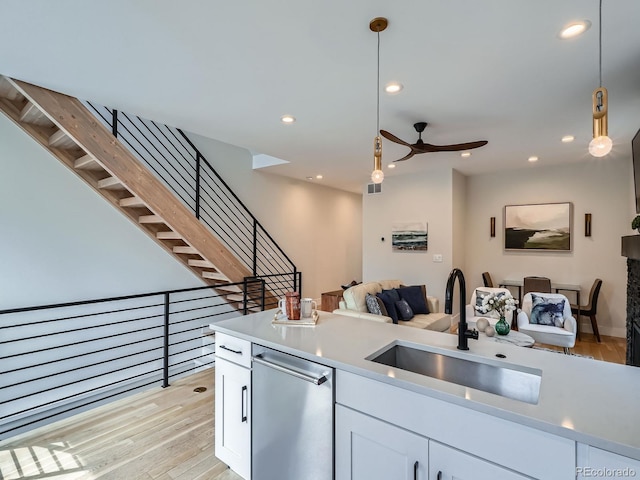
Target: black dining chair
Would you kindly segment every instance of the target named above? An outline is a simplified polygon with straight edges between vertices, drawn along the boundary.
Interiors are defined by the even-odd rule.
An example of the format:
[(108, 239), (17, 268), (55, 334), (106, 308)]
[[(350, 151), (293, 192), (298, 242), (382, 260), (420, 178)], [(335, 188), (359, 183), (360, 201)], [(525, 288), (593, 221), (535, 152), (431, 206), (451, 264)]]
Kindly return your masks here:
[(530, 292), (548, 293), (552, 293), (551, 286), (551, 282), (549, 278), (546, 277), (531, 276), (527, 277), (524, 277), (523, 288), (523, 296)]
[(494, 285), (493, 281), (489, 272), (483, 272), (482, 274), (483, 282), (485, 287), (494, 287)]
[(594, 334), (599, 344), (601, 341), (600, 335), (598, 329), (596, 316), (599, 293), (602, 285), (602, 279), (595, 279), (590, 291), (588, 305), (580, 306), (572, 304), (571, 309), (572, 313), (578, 315), (577, 320), (580, 321), (580, 316), (589, 316)]

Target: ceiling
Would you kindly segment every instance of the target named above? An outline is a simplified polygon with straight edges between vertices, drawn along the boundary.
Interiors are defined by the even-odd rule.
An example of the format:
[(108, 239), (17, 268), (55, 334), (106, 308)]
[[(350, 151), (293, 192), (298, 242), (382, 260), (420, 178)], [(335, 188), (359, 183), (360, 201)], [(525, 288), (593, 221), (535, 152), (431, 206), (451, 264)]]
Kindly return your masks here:
[[(3, 0), (3, 27), (0, 31), (0, 73), (149, 118), (231, 144), (288, 161), (267, 171), (361, 193), (373, 167), (373, 138), (376, 133), (376, 34), (369, 30), (369, 21), (378, 15), (389, 18), (389, 27), (380, 34), (380, 85), (396, 80), (405, 86), (398, 95), (380, 94), (380, 127), (413, 144), (418, 137), (412, 126), (417, 120), (430, 122), (423, 137), (428, 143), (441, 144), (488, 140), (488, 145), (473, 151), (470, 159), (453, 152), (420, 154), (384, 173), (388, 177), (450, 166), (470, 175), (507, 168), (538, 168), (550, 165), (630, 158), (632, 138), (640, 125), (640, 0), (604, 0), (602, 52), (603, 85), (609, 89), (609, 134), (615, 143), (613, 153), (600, 160), (589, 156), (586, 149), (591, 136), (591, 93), (598, 85), (598, 0), (445, 0), (315, 0), (252, 0), (236, 1), (112, 0), (103, 3), (78, 0)], [(589, 19), (593, 27), (575, 39), (559, 40), (558, 33), (567, 22)], [(383, 140), (383, 165), (404, 156), (409, 149)], [(279, 118), (286, 113), (297, 117), (293, 125), (283, 125)], [(562, 135), (575, 135), (574, 143), (561, 144)], [(526, 162), (531, 154), (540, 157), (537, 163)]]

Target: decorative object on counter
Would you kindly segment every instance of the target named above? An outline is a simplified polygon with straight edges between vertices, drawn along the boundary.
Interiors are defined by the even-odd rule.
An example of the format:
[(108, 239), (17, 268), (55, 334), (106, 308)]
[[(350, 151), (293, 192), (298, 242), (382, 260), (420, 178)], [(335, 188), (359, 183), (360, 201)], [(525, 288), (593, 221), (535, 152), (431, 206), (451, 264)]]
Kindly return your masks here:
[(286, 315), (289, 320), (300, 320), (300, 296), (298, 292), (289, 291), (285, 293), (285, 298), (278, 301), (278, 307), (282, 312), (286, 312)]
[(319, 318), (319, 314), (317, 310), (313, 310), (312, 314), (309, 318), (305, 318), (296, 320), (292, 320), (288, 319), (281, 309), (278, 309), (275, 314), (273, 319), (271, 323), (275, 325), (287, 325), (292, 326), (311, 327), (316, 325)]
[(510, 330), (510, 327), (506, 320), (504, 316), (501, 316), (495, 326), (495, 330), (498, 335), (505, 335), (509, 334)]
[(638, 215), (632, 220), (631, 225), (632, 229), (633, 229), (639, 232), (640, 234), (640, 215)]
[(510, 327), (505, 318), (507, 314), (513, 312), (516, 308), (518, 301), (514, 299), (510, 293), (506, 292), (489, 292), (488, 294), (480, 296), (478, 291), (476, 291), (477, 304), (476, 309), (479, 313), (499, 315), (499, 319), (495, 326), (495, 331), (500, 335), (505, 335), (509, 333)]
[(590, 237), (591, 235), (591, 230), (592, 214), (590, 213), (585, 213), (585, 237)]
[(484, 329), (484, 334), (488, 337), (493, 337), (495, 334), (495, 330), (493, 326), (489, 325)]
[(490, 326), (489, 320), (483, 317), (480, 317), (476, 322), (476, 327), (478, 331), (483, 332), (485, 331), (488, 326)]
[(300, 302), (300, 314), (302, 318), (310, 318), (313, 312), (317, 310), (317, 303), (311, 298), (303, 298)]
[(561, 203), (533, 204), (529, 205), (505, 205), (505, 216), (504, 220), (505, 238), (504, 248), (508, 250), (538, 250), (571, 251), (571, 240), (572, 206), (571, 202)]
[(490, 237), (495, 237), (495, 217), (490, 217)]
[(428, 224), (417, 222), (411, 223), (394, 223), (392, 226), (392, 251), (425, 252), (428, 250)]

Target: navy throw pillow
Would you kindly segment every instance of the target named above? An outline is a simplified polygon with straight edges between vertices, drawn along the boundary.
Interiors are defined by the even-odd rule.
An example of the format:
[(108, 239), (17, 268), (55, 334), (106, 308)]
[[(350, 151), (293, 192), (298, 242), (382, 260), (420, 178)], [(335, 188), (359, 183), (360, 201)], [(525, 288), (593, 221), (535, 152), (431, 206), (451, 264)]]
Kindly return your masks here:
[(564, 318), (563, 314), (566, 300), (557, 298), (549, 298), (532, 294), (532, 307), (530, 319), (530, 323), (535, 324), (553, 326), (563, 328), (564, 324)]
[(421, 286), (418, 285), (414, 286), (399, 287), (397, 291), (402, 299), (406, 301), (411, 308), (414, 314), (428, 314), (430, 313), (428, 305), (425, 298), (425, 294)]
[(407, 301), (402, 299), (396, 302), (395, 304), (398, 315), (398, 320), (406, 321), (410, 320), (414, 317), (414, 313)]
[[(377, 294), (376, 296), (381, 299), (384, 304), (386, 310), (388, 315), (392, 320), (394, 324), (398, 324), (398, 316), (395, 305), (395, 302), (400, 300), (399, 295), (397, 299), (394, 298), (396, 297), (387, 290)], [(393, 292), (397, 294), (395, 291), (391, 290)]]

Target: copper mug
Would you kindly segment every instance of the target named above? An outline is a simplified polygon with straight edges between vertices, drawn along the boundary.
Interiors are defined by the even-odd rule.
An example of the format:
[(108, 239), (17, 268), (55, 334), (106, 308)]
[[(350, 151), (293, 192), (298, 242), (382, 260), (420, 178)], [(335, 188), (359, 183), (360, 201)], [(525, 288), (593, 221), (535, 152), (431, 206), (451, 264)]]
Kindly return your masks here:
[(278, 306), (282, 312), (286, 314), (287, 318), (290, 320), (300, 320), (300, 294), (297, 292), (287, 292), (284, 299), (279, 299)]

